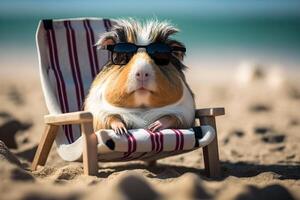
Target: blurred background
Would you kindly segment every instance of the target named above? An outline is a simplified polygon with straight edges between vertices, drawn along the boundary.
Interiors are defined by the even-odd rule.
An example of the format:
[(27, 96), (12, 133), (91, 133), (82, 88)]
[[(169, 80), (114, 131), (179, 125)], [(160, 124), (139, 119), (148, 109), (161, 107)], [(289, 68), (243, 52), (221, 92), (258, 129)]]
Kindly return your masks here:
[(95, 0), (84, 1), (76, 0), (55, 0), (49, 1), (27, 0), (1, 0), (0, 5), (0, 59), (1, 73), (5, 72), (5, 68), (17, 67), (22, 68), (26, 67), (37, 68), (37, 58), (35, 46), (35, 33), (39, 19), (52, 18), (87, 17), (119, 18), (134, 17), (140, 19), (158, 18), (164, 20), (169, 20), (182, 30), (176, 37), (186, 44), (187, 48), (186, 64), (193, 70), (200, 69), (213, 69), (217, 71), (230, 71), (243, 62), (253, 62), (265, 65), (275, 65), (297, 71), (300, 61), (300, 1), (294, 0), (268, 0), (262, 1), (258, 0), (248, 1), (239, 0), (219, 1), (198, 0), (174, 1), (164, 1), (154, 0), (148, 1), (130, 0), (126, 1), (118, 0), (103, 1)]

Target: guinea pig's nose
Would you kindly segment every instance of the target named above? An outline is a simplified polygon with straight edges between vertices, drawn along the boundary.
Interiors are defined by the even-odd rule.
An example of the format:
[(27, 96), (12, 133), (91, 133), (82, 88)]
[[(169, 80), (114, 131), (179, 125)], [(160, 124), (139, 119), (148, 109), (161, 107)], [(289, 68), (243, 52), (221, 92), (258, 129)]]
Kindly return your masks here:
[(146, 81), (149, 77), (149, 73), (147, 72), (140, 71), (136, 72), (136, 79), (140, 81)]

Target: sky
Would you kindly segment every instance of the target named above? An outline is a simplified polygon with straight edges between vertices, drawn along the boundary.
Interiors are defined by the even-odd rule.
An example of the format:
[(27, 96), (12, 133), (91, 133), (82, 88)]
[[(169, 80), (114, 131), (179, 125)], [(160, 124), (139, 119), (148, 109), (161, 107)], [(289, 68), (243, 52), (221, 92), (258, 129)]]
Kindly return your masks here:
[(293, 15), (300, 16), (300, 0), (253, 0), (249, 1), (241, 0), (229, 0), (225, 1), (207, 0), (172, 0), (153, 0), (149, 1), (135, 0), (111, 0), (107, 1), (99, 0), (89, 0), (85, 1), (79, 0), (53, 0), (49, 1), (41, 0), (1, 0), (0, 7), (0, 15), (4, 16), (7, 15), (21, 16), (44, 15), (50, 15), (54, 13), (60, 15), (73, 15), (77, 13), (86, 14), (96, 14), (100, 12), (105, 15), (109, 15), (113, 12), (123, 14), (131, 14), (133, 13), (137, 15), (153, 14), (166, 15), (176, 12), (179, 14), (186, 14), (198, 16), (205, 15), (213, 16), (224, 15), (242, 15), (253, 16), (257, 15), (272, 16), (280, 16)]

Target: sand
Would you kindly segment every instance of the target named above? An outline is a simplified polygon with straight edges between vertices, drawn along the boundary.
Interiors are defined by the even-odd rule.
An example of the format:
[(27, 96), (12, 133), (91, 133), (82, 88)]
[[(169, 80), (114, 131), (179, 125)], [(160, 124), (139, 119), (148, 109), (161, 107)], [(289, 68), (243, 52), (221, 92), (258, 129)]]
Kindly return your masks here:
[(99, 176), (84, 176), (81, 163), (63, 161), (52, 148), (47, 164), (32, 173), (29, 168), (43, 130), (43, 115), (47, 113), (41, 89), (37, 69), (28, 67), (17, 72), (9, 69), (0, 72), (0, 148), (0, 199), (21, 199), (25, 200), (40, 199), (65, 199), (69, 200), (84, 199), (300, 199), (300, 107), (300, 83), (288, 73), (270, 71), (260, 72), (250, 69), (233, 72), (238, 73), (237, 77), (246, 76), (242, 80), (230, 74), (213, 76), (214, 72), (207, 72), (191, 70), (187, 71), (187, 77), (196, 96), (197, 108), (222, 106), (226, 108), (226, 116), (217, 118), (220, 156), (222, 168), (222, 176), (218, 179), (210, 179), (205, 176), (202, 153), (201, 149), (186, 154), (159, 160), (157, 166), (149, 167), (142, 162), (116, 163), (99, 163)]

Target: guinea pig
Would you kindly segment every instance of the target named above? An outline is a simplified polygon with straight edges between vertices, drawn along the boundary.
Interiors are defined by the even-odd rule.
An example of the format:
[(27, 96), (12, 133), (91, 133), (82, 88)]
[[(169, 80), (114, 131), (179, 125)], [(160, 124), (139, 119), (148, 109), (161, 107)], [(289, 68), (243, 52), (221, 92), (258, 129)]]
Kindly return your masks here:
[(126, 134), (128, 129), (145, 128), (153, 132), (168, 128), (190, 128), (194, 125), (195, 109), (195, 105), (194, 96), (187, 82), (183, 72), (186, 67), (182, 62), (185, 55), (185, 48), (182, 43), (169, 37), (180, 31), (166, 21), (160, 22), (157, 20), (150, 20), (144, 23), (133, 19), (123, 20), (117, 20), (117, 24), (110, 31), (103, 34), (98, 41), (96, 45), (101, 49), (105, 49), (110, 51), (111, 58), (94, 80), (85, 101), (84, 110), (91, 112), (94, 117), (94, 129), (112, 129), (118, 134)]

